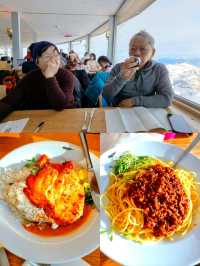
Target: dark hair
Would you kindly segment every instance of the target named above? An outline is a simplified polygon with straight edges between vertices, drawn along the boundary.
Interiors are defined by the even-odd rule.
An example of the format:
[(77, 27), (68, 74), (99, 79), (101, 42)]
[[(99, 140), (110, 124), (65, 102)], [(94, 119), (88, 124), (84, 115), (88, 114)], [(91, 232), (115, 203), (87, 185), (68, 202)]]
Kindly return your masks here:
[(44, 52), (51, 46), (53, 46), (55, 50), (59, 53), (59, 51), (57, 47), (53, 44), (49, 44), (46, 46), (38, 52), (38, 56), (36, 57), (41, 57)]
[(94, 53), (92, 53), (89, 55), (94, 57), (94, 60), (96, 60), (96, 54)]
[(84, 61), (84, 65), (86, 65), (89, 60), (90, 62), (90, 59), (85, 59)]
[(105, 62), (109, 64), (110, 65), (112, 65), (112, 62), (107, 58), (109, 57), (104, 56), (100, 56), (97, 61), (100, 65), (100, 62)]
[(33, 61), (36, 62), (37, 62), (38, 57), (42, 57), (40, 56), (51, 46), (53, 46), (55, 50), (59, 53), (59, 51), (57, 47), (52, 43), (45, 41), (40, 41), (42, 42), (37, 42), (33, 47), (33, 55), (32, 53)]

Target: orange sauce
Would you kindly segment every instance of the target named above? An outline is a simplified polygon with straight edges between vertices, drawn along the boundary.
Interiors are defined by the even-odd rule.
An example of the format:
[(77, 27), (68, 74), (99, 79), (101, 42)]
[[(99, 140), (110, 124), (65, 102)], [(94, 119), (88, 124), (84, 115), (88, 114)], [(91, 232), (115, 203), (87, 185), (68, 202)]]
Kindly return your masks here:
[(23, 225), (25, 229), (26, 230), (31, 233), (42, 236), (46, 237), (50, 237), (57, 236), (66, 235), (76, 230), (88, 220), (92, 212), (93, 207), (90, 205), (85, 205), (83, 215), (82, 217), (72, 224), (71, 224), (64, 226), (60, 226), (56, 229), (52, 229), (50, 224), (45, 223), (41, 230), (37, 223), (33, 223), (29, 226)]

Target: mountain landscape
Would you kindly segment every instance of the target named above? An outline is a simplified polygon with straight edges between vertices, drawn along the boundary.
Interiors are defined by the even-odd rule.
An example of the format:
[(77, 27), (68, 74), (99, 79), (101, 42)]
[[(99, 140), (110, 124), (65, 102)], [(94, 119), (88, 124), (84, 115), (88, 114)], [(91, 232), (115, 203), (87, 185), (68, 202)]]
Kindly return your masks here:
[(184, 97), (190, 100), (200, 104), (200, 67), (195, 66), (187, 63), (183, 63), (177, 64), (179, 63), (175, 64), (168, 64), (166, 65), (168, 69), (171, 82), (174, 89), (175, 93)]

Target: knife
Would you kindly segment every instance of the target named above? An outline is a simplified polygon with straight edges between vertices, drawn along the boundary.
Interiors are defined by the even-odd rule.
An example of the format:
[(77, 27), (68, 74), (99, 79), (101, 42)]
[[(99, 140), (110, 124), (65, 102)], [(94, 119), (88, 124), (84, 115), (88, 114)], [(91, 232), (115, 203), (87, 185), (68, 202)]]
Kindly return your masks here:
[(92, 197), (95, 204), (98, 209), (100, 209), (100, 201), (99, 203), (100, 192), (96, 176), (91, 159), (89, 152), (89, 149), (85, 132), (83, 131), (80, 132), (80, 137), (84, 154), (85, 156), (87, 168), (88, 174), (88, 180), (90, 184)]

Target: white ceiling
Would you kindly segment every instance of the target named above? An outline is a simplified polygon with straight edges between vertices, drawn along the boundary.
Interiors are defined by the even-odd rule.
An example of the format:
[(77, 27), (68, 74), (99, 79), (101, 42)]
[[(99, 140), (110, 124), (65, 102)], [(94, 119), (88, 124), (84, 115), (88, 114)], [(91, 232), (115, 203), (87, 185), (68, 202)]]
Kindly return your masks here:
[[(47, 40), (55, 42), (62, 42), (77, 38), (86, 34), (106, 21), (110, 15), (114, 14), (123, 1), (123, 0), (109, 0), (104, 1), (100, 0), (59, 0), (55, 1), (43, 0), (1, 0), (0, 3), (0, 42), (4, 47), (12, 45), (6, 33), (6, 28), (11, 26), (10, 12), (15, 11), (21, 12), (21, 34), (24, 45), (29, 44), (33, 39), (33, 31), (36, 32), (38, 40)], [(65, 32), (71, 34), (73, 38), (69, 38), (64, 37)], [(1, 11), (8, 11), (5, 13)]]
[[(34, 39), (34, 34), (35, 32), (38, 40), (47, 40), (56, 43), (68, 41), (72, 39), (76, 39), (89, 33), (99, 26), (106, 22), (109, 18), (109, 16), (114, 14), (125, 1), (123, 0), (55, 0), (57, 1), (49, 0), (0, 0), (0, 47), (11, 47), (11, 42), (7, 36), (6, 29), (7, 27), (11, 27), (11, 11), (19, 11), (21, 14), (21, 33), (23, 46), (29, 45)], [(129, 0), (125, 2), (145, 2), (146, 4), (152, 2), (152, 0)], [(65, 33), (71, 34), (72, 38), (68, 37), (64, 37)]]

